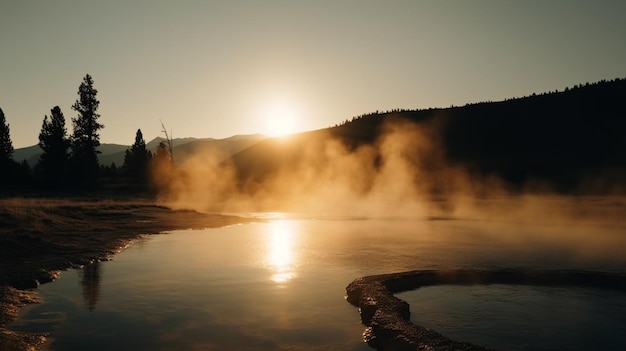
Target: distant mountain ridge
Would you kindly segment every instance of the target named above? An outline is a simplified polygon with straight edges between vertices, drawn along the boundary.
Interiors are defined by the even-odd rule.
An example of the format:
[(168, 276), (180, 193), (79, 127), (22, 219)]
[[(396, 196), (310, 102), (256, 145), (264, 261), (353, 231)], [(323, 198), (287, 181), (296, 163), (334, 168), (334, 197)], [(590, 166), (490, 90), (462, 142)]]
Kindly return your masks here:
[[(253, 145), (267, 137), (261, 134), (252, 134), (250, 135), (237, 135), (222, 139), (206, 138), (180, 138), (172, 140), (174, 146), (173, 151), (175, 158), (181, 161), (190, 156), (193, 152), (201, 150), (209, 150), (226, 158), (240, 151)], [(97, 150), (101, 152), (98, 156), (101, 165), (109, 166), (114, 163), (118, 168), (123, 165), (126, 150), (130, 148), (130, 145), (126, 145), (103, 143)], [(37, 163), (42, 153), (41, 148), (37, 145), (15, 149), (13, 155), (13, 159), (20, 163), (26, 161), (30, 167), (34, 167)], [(160, 142), (165, 142), (165, 138), (157, 137), (146, 143), (147, 150), (154, 153)]]

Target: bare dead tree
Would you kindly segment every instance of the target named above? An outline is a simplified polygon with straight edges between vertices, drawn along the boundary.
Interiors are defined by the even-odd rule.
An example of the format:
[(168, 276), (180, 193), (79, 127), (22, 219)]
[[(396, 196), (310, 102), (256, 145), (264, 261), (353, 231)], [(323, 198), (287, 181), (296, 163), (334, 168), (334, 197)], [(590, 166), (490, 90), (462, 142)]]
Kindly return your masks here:
[(169, 153), (170, 159), (172, 163), (174, 163), (173, 150), (172, 131), (168, 132), (164, 125), (163, 121), (161, 120), (160, 120), (162, 128), (162, 131), (165, 135)]

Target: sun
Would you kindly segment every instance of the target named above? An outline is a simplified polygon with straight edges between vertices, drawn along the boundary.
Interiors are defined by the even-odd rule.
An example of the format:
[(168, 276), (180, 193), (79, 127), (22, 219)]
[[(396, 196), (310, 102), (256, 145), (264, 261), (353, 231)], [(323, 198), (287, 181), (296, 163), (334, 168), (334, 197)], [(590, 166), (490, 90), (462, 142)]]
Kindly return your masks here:
[(264, 115), (264, 133), (272, 137), (279, 137), (295, 133), (298, 127), (297, 123), (298, 119), (296, 112), (290, 104), (282, 102), (280, 103), (274, 103), (268, 106), (267, 110)]

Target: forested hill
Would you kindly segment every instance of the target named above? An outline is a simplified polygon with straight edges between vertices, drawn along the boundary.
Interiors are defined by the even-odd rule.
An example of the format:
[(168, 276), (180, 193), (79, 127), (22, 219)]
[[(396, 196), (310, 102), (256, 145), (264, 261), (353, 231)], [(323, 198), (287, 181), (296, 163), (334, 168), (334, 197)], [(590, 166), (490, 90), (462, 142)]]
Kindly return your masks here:
[[(402, 110), (360, 116), (335, 127), (296, 136), (288, 150), (270, 139), (233, 157), (244, 183), (268, 175), (297, 158), (297, 151), (313, 139), (325, 138), (331, 135), (338, 138), (351, 148), (377, 141), (385, 121), (408, 120), (428, 128), (432, 140), (448, 165), (462, 168), (475, 177), (497, 177), (516, 189), (524, 189), (530, 184), (544, 184), (559, 192), (608, 192), (617, 187), (626, 190), (626, 78), (577, 86), (560, 91), (501, 101), (470, 104), (460, 107), (408, 111)], [(253, 164), (263, 165), (263, 171), (244, 163), (254, 159)], [(587, 186), (582, 182), (593, 181)]]

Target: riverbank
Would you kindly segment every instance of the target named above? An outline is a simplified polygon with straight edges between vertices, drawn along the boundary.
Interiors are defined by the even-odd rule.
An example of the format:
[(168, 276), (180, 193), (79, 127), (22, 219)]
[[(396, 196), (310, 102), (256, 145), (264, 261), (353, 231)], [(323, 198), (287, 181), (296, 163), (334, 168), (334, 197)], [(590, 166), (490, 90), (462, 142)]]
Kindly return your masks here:
[(5, 351), (36, 350), (45, 340), (45, 336), (13, 332), (7, 329), (8, 324), (17, 318), (20, 308), (26, 305), (40, 302), (35, 288), (40, 284), (53, 281), (60, 271), (81, 266), (87, 263), (109, 259), (139, 236), (173, 230), (211, 228), (252, 221), (247, 218), (202, 213), (184, 210), (173, 210), (150, 201), (114, 200), (12, 198), (0, 200), (0, 349)]

